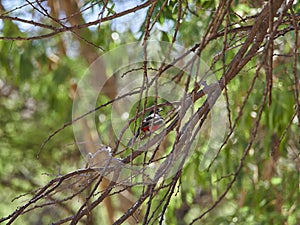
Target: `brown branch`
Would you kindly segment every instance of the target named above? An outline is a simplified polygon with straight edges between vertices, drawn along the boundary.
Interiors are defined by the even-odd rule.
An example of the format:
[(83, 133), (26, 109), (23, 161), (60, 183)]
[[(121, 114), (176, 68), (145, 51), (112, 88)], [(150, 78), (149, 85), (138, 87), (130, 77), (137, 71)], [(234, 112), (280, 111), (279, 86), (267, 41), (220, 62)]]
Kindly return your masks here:
[(221, 151), (226, 145), (229, 139), (235, 130), (235, 129), (237, 126), (237, 124), (241, 118), (245, 107), (248, 102), (250, 95), (252, 92), (254, 88), (254, 85), (258, 77), (262, 64), (256, 69), (256, 70), (254, 78), (253, 78), (248, 90), (247, 91), (246, 95), (243, 100), (242, 104), (239, 110), (237, 117), (236, 117), (232, 127), (231, 127), (230, 131), (225, 138), (214, 157), (208, 166), (207, 170), (209, 171), (211, 167), (219, 155)]
[(295, 28), (295, 38), (293, 52), (293, 68), (294, 86), (295, 86), (294, 90), (295, 100), (297, 105), (296, 110), (297, 110), (298, 124), (299, 128), (300, 126), (300, 109), (299, 90), (299, 84), (300, 86), (299, 80), (299, 76), (297, 73), (298, 70), (297, 67), (299, 59), (298, 58), (298, 50), (300, 46), (298, 46), (299, 44), (299, 35), (297, 31), (300, 27), (300, 25), (299, 21), (296, 20), (296, 17), (294, 12), (292, 8), (292, 4), (290, 4), (290, 9), (292, 17), (292, 22)]
[(162, 224), (163, 223), (164, 215), (166, 211), (168, 206), (169, 206), (171, 198), (174, 193), (174, 192), (176, 185), (177, 182), (180, 177), (181, 173), (181, 170), (179, 170), (174, 177), (173, 177), (171, 185), (170, 183), (170, 188), (168, 192), (167, 191), (167, 196), (168, 198), (166, 200), (161, 213), (159, 224)]
[[(35, 36), (27, 37), (19, 37), (21, 36), (14, 37), (10, 37), (4, 36), (0, 37), (0, 40), (35, 40), (52, 37), (53, 36), (60, 33), (68, 31), (74, 31), (89, 27), (94, 25), (98, 25), (100, 23), (112, 20), (123, 16), (128, 14), (133, 13), (139, 10), (147, 7), (157, 0), (149, 0), (144, 3), (137, 6), (113, 15), (102, 18), (89, 22), (81, 24), (79, 24), (71, 26), (64, 26), (60, 28), (56, 28), (48, 25), (46, 25), (33, 21), (16, 18), (16, 20), (20, 20), (20, 22), (27, 23), (37, 26), (43, 27), (54, 30), (56, 31), (47, 34)], [(0, 16), (1, 17), (6, 18), (10, 20), (15, 17)]]
[[(227, 48), (228, 48), (227, 40), (229, 21), (229, 11), (230, 3), (228, 3), (226, 7), (226, 16), (225, 20), (226, 24), (224, 32), (224, 37), (222, 53), (222, 62), (223, 74), (225, 74), (226, 70), (225, 53)], [(229, 124), (229, 129), (232, 129), (231, 113), (229, 100), (227, 87), (226, 82), (226, 78), (224, 75), (224, 81), (223, 79), (224, 85), (224, 92), (226, 103), (227, 113)]]
[[(39, 27), (49, 29), (55, 31), (55, 32), (52, 33), (59, 32), (59, 28), (55, 27), (54, 26), (43, 23), (40, 23), (33, 20), (28, 20), (17, 17), (6, 16), (4, 15), (0, 15), (0, 19), (5, 20), (11, 21), (15, 21), (24, 23), (34, 25), (32, 26)], [(13, 40), (11, 38), (9, 39), (7, 36), (7, 40)], [(4, 38), (6, 37), (0, 37), (0, 38), (5, 40)]]
[(258, 111), (257, 120), (256, 118), (255, 124), (251, 132), (251, 136), (247, 146), (244, 151), (242, 156), (240, 159), (240, 163), (236, 170), (232, 179), (227, 186), (226, 190), (225, 190), (213, 204), (199, 216), (194, 219), (193, 220), (190, 224), (191, 225), (202, 218), (216, 207), (223, 199), (231, 189), (237, 178), (242, 168), (247, 155), (248, 155), (249, 151), (251, 148), (256, 137), (262, 114), (266, 101), (267, 97), (267, 88), (265, 88), (263, 98), (261, 102), (260, 107)]
[(82, 174), (93, 173), (96, 171), (95, 170), (88, 168), (87, 169), (83, 169), (77, 170), (68, 174), (56, 178), (52, 180), (38, 191), (37, 192), (33, 197), (31, 200), (30, 200), (24, 205), (20, 207), (16, 210), (10, 215), (6, 217), (0, 219), (0, 222), (5, 222), (3, 221), (9, 220), (6, 224), (10, 224), (16, 220), (25, 210), (27, 208), (34, 203), (41, 199), (45, 197), (52, 192), (56, 190), (56, 188), (60, 186), (63, 182), (63, 181), (75, 176), (81, 175)]
[(150, 194), (152, 189), (153, 189), (155, 185), (149, 185), (147, 188), (147, 189), (144, 194), (139, 197), (139, 198), (131, 208), (126, 212), (117, 220), (112, 224), (115, 225), (119, 225), (123, 223), (128, 217), (132, 216), (134, 212), (138, 209), (147, 198)]
[[(237, 77), (239, 73), (251, 59), (259, 54), (259, 50), (262, 46), (268, 52), (267, 59), (268, 65), (267, 82), (255, 124), (251, 132), (251, 136), (247, 146), (244, 150), (238, 166), (233, 174), (233, 178), (228, 184), (225, 190), (213, 204), (199, 216), (193, 220), (192, 224), (201, 219), (218, 205), (222, 201), (234, 184), (239, 175), (251, 147), (255, 140), (265, 104), (269, 93), (269, 103), (271, 98), (272, 83), (273, 41), (281, 35), (293, 30), (297, 33), (299, 26), (292, 11), (292, 18), (293, 26), (280, 31), (279, 27), (283, 22), (283, 12), (278, 20), (274, 21), (274, 15), (283, 1), (269, 1), (268, 5), (265, 6), (260, 14), (253, 16), (255, 19), (254, 24), (235, 28), (229, 22), (229, 8), (232, 1), (221, 1), (207, 29), (202, 41), (181, 55), (170, 64), (165, 65), (165, 61), (169, 55), (169, 50), (159, 68), (154, 79), (150, 81), (147, 80), (147, 55), (145, 55), (143, 68), (145, 77), (142, 88), (114, 99), (102, 105), (95, 108), (67, 123), (57, 130), (50, 134), (41, 147), (41, 151), (46, 143), (62, 130), (88, 115), (127, 96), (138, 94), (142, 97), (142, 93), (159, 79), (162, 73), (175, 66), (177, 62), (195, 52), (199, 57), (203, 49), (212, 41), (223, 37), (223, 48), (221, 54), (214, 59), (213, 66), (221, 57), (223, 74), (222, 78), (217, 82), (200, 89), (200, 84), (194, 84), (194, 89), (178, 103), (181, 107), (180, 111), (176, 112), (165, 129), (162, 136), (156, 135), (145, 144), (120, 161), (126, 164), (133, 163), (134, 159), (145, 152), (143, 165), (147, 166), (153, 161), (156, 150), (147, 162), (145, 150), (155, 143), (159, 146), (166, 135), (176, 129), (176, 141), (173, 143), (171, 153), (156, 160), (165, 160), (156, 172), (154, 182), (168, 172), (169, 166), (166, 161), (180, 159), (179, 172), (172, 178), (172, 182), (156, 188), (156, 184), (148, 185), (143, 185), (141, 194), (138, 199), (114, 224), (121, 224), (134, 214), (148, 198), (147, 207), (143, 223), (147, 224), (152, 220), (157, 221), (159, 217), (154, 218), (160, 208), (160, 224), (164, 221), (164, 216), (174, 192), (176, 183), (181, 173), (181, 169), (187, 158), (193, 140), (200, 131), (204, 122), (214, 103), (221, 94), (221, 90), (225, 90), (228, 117), (230, 121), (231, 116), (226, 85), (233, 79)], [(37, 191), (30, 201), (5, 218), (0, 219), (0, 223), (6, 221), (10, 224), (19, 216), (35, 209), (55, 204), (54, 195), (60, 193), (63, 183), (71, 179), (94, 172), (98, 173), (91, 169), (83, 169), (54, 179)], [(46, 25), (42, 28), (54, 30), (54, 32), (45, 35), (54, 35), (58, 33), (67, 31), (76, 32), (81, 29), (104, 22), (152, 5), (148, 11), (148, 16), (145, 25), (145, 42), (150, 36), (150, 32), (163, 9), (159, 10), (151, 24), (155, 5), (158, 1), (148, 1), (140, 5), (116, 14), (87, 23), (67, 27), (63, 25), (62, 20), (52, 19), (58, 22), (61, 28), (57, 28)], [(75, 214), (53, 224), (61, 224), (71, 221), (71, 224), (76, 224), (110, 196), (121, 193), (131, 187), (124, 187), (117, 189), (118, 183), (111, 182), (96, 200), (90, 203), (103, 177), (102, 176), (88, 193), (87, 197)], [(222, 145), (209, 165), (208, 170), (216, 159), (234, 131), (248, 101), (262, 65), (259, 64), (234, 123), (230, 127), (230, 131)], [(179, 125), (180, 118), (190, 106), (207, 94), (207, 99), (197, 111), (192, 113), (187, 124)], [(299, 96), (297, 70), (297, 61), (298, 51), (296, 47), (293, 53), (294, 60), (293, 65), (293, 70), (295, 90), (295, 96), (297, 103), (296, 109), (300, 119), (299, 104)], [(172, 47), (175, 42), (180, 26), (180, 22), (184, 15), (181, 0), (177, 5), (178, 9), (175, 30), (172, 40)], [(227, 65), (225, 60), (226, 51), (240, 46), (240, 48), (234, 59)], [(172, 78), (180, 82), (185, 82), (185, 90), (190, 90), (190, 79), (184, 80), (184, 72), (180, 72)], [(144, 106), (142, 112), (137, 111), (135, 117), (131, 119), (121, 133), (118, 142), (130, 124), (150, 109)], [(72, 198), (91, 185), (92, 181), (74, 194), (61, 199), (56, 203), (62, 203)], [(153, 206), (153, 202), (163, 188), (167, 188), (166, 192), (161, 198), (159, 207)], [(186, 64), (185, 69), (192, 71), (193, 66), (198, 66), (196, 56)], [(38, 201), (51, 197), (51, 203), (37, 204)], [(18, 22), (28, 23), (37, 26), (41, 25), (34, 21), (24, 20)], [(241, 39), (236, 39), (234, 34), (245, 31)], [(292, 122), (292, 118), (280, 139), (282, 140)], [(223, 22), (225, 17), (225, 28), (218, 32)], [(119, 141), (113, 153), (118, 153)], [(29, 37), (25, 40), (39, 39), (38, 37)], [(233, 38), (229, 40), (229, 34), (233, 34)], [(14, 17), (8, 17), (7, 20), (14, 20)], [(299, 38), (296, 35), (295, 47)], [(74, 13), (65, 18), (74, 17)], [(115, 171), (117, 177), (119, 171)], [(178, 157), (181, 153), (182, 158)], [(269, 40), (265, 41), (267, 36)], [(158, 104), (152, 107), (158, 107)], [(50, 18), (49, 14), (45, 14)]]

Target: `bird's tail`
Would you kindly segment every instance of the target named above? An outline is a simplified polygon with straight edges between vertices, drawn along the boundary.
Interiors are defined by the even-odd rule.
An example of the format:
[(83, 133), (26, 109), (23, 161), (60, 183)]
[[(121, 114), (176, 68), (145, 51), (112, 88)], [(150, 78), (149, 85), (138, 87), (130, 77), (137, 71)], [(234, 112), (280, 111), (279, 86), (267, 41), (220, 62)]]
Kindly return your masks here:
[(134, 137), (130, 139), (127, 145), (127, 147), (131, 147), (134, 143), (140, 134), (140, 128), (138, 128), (138, 129), (134, 135)]

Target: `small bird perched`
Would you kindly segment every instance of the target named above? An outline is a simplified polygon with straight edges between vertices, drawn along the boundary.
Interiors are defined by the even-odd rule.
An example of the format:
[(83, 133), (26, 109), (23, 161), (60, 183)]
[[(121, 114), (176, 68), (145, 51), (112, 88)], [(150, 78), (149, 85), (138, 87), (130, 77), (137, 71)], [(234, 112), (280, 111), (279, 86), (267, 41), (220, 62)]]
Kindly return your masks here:
[(160, 128), (164, 123), (164, 120), (159, 113), (161, 110), (162, 109), (157, 109), (154, 111), (155, 110), (151, 110), (149, 115), (145, 118), (144, 118), (140, 127), (139, 127), (134, 135), (134, 137), (128, 142), (127, 147), (132, 146), (135, 141), (138, 137), (140, 134), (142, 130), (143, 134), (141, 137), (141, 139), (153, 132), (154, 132)]

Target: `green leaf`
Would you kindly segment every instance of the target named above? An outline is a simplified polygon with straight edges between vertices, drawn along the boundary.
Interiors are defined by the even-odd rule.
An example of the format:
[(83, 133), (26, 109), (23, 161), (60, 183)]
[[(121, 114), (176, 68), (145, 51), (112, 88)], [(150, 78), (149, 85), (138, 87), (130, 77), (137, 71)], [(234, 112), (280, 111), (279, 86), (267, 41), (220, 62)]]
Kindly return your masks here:
[(274, 177), (271, 179), (271, 183), (274, 185), (278, 185), (282, 183), (282, 178), (278, 177)]
[(30, 78), (34, 69), (34, 65), (33, 67), (30, 57), (30, 53), (29, 55), (27, 51), (23, 52), (25, 53), (21, 53), (20, 58), (19, 77), (20, 81), (22, 81), (26, 80)]
[(108, 12), (107, 12), (106, 16), (108, 16), (112, 14), (116, 14), (117, 13), (113, 10), (115, 6), (115, 4), (114, 2), (110, 8), (107, 7)]
[(170, 40), (170, 39), (167, 32), (162, 32), (162, 36), (161, 40), (164, 41), (169, 42)]
[(70, 75), (71, 72), (69, 67), (66, 65), (61, 65), (63, 66), (59, 66), (54, 72), (53, 76), (53, 80), (56, 84), (60, 84), (64, 82), (65, 82), (66, 78)]

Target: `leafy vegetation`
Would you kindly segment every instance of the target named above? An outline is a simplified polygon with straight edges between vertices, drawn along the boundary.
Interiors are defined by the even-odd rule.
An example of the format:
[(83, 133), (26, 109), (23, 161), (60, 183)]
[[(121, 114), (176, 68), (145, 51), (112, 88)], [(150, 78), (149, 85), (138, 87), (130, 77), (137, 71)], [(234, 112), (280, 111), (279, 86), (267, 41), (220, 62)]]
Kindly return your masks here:
[[(0, 197), (0, 222), (20, 224), (122, 224), (279, 224), (298, 225), (300, 220), (300, 151), (299, 53), (300, 1), (290, 1), (271, 10), (270, 2), (238, 0), (232, 1), (128, 1), (87, 1), (59, 0), (15, 2), (4, 0), (0, 2), (0, 118)], [(210, 132), (213, 116), (203, 114), (193, 129), (200, 129), (199, 139), (195, 140), (195, 149), (182, 168), (167, 179), (154, 184), (125, 186), (103, 180), (98, 172), (90, 171), (86, 161), (78, 149), (71, 124), (73, 103), (77, 85), (90, 68), (91, 63), (102, 55), (123, 45), (136, 41), (142, 45), (148, 40), (153, 40), (179, 44), (197, 55), (207, 67), (208, 77), (213, 74), (219, 82), (222, 92), (217, 98), (223, 98), (225, 106), (219, 113), (227, 124), (225, 135), (221, 134), (223, 143), (214, 142)], [(118, 147), (119, 136), (114, 133), (111, 120), (112, 104), (95, 111), (97, 130), (104, 144), (111, 147), (114, 154), (122, 158), (135, 153), (131, 148), (123, 152)], [(157, 96), (148, 98), (143, 95), (127, 114), (117, 111), (127, 119), (137, 117), (127, 128), (135, 132), (150, 105), (163, 104), (162, 116), (167, 117), (173, 108)], [(110, 79), (111, 87), (102, 91), (97, 100), (97, 107), (117, 98), (117, 90), (123, 88), (121, 77), (129, 67), (116, 72), (118, 79)], [(166, 150), (157, 161), (170, 155), (175, 148), (181, 126), (176, 125), (159, 145)], [(194, 83), (188, 84), (188, 79), (176, 68), (166, 76), (190, 92), (197, 87)], [(146, 164), (152, 160), (150, 153), (145, 153), (130, 163)], [(196, 112), (201, 109), (210, 95), (206, 93), (190, 110)], [(125, 52), (112, 59), (110, 63), (123, 65), (121, 61), (129, 60)], [(140, 63), (135, 75), (145, 79), (145, 64)], [(148, 62), (149, 73), (160, 72), (160, 65)], [(262, 22), (253, 40), (249, 39), (256, 24)], [(96, 134), (86, 132), (86, 142)], [(102, 196), (106, 197), (104, 201), (92, 206)], [(242, 48), (248, 44), (249, 48), (241, 55)], [(46, 142), (37, 159), (41, 144)], [(261, 19), (262, 12), (266, 12), (265, 18)], [(64, 128), (50, 135), (65, 124)], [(83, 105), (83, 112), (89, 112)], [(204, 91), (205, 85), (199, 84)], [(100, 73), (101, 66), (96, 69)]]

